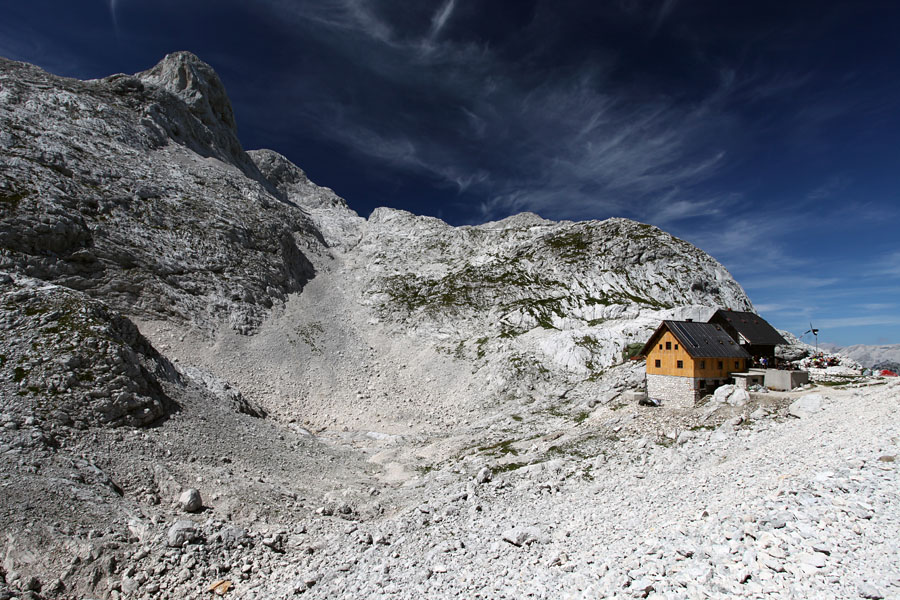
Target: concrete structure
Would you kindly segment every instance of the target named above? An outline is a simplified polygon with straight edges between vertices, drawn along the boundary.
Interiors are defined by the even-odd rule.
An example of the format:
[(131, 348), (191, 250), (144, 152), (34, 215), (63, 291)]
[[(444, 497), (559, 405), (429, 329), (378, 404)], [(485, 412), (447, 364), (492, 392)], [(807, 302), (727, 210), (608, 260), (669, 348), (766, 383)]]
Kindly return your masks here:
[(793, 371), (774, 369), (767, 369), (765, 372), (765, 386), (770, 389), (780, 391), (788, 391), (809, 383), (809, 373), (806, 371)]
[(676, 407), (690, 407), (701, 397), (729, 381), (732, 373), (741, 372), (748, 367), (749, 356), (721, 327), (713, 324), (666, 320), (657, 328), (640, 353), (646, 357), (647, 389), (648, 397), (664, 405)]
[(763, 386), (765, 379), (765, 370), (761, 369), (750, 369), (746, 372), (739, 373), (737, 372), (731, 374), (734, 380), (734, 385), (742, 389), (746, 390), (755, 385)]

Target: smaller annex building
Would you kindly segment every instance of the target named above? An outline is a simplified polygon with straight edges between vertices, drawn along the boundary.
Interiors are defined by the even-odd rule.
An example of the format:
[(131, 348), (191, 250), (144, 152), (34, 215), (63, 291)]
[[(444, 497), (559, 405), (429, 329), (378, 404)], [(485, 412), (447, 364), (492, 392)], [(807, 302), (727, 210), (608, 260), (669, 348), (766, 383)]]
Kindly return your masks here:
[(649, 398), (674, 406), (690, 407), (701, 397), (727, 382), (733, 372), (744, 372), (751, 356), (718, 324), (687, 321), (664, 320), (646, 343), (640, 354), (646, 357), (647, 391)]
[(766, 363), (770, 367), (775, 366), (775, 346), (788, 344), (785, 339), (766, 321), (754, 313), (719, 309), (710, 317), (709, 322), (720, 326), (756, 360), (766, 359)]

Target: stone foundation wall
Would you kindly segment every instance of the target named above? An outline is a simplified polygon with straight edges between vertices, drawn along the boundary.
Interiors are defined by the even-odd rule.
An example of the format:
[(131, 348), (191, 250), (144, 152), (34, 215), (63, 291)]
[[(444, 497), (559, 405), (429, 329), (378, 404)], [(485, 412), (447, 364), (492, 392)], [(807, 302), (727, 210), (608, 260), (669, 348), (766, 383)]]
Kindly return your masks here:
[(678, 408), (687, 408), (693, 406), (698, 397), (698, 387), (699, 379), (687, 377), (651, 374), (646, 374), (648, 397), (658, 401), (663, 405)]

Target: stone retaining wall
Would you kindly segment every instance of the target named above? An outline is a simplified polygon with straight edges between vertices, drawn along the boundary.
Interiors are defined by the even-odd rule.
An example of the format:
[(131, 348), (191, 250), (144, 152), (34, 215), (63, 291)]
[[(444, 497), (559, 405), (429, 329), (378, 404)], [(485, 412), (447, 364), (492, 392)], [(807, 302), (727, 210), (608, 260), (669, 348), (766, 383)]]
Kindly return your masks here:
[(677, 408), (685, 408), (693, 406), (698, 396), (698, 379), (687, 377), (652, 374), (647, 374), (647, 393), (649, 398), (659, 401), (661, 405)]

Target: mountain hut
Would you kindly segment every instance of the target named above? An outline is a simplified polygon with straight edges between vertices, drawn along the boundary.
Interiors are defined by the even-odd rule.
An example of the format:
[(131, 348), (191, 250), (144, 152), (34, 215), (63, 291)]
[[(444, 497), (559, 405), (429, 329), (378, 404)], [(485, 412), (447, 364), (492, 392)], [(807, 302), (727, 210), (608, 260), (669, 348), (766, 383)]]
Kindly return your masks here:
[(680, 407), (690, 407), (704, 395), (727, 383), (732, 373), (745, 371), (751, 356), (717, 324), (688, 321), (664, 320), (646, 343), (640, 354), (646, 357), (647, 392), (649, 397), (666, 405)]

